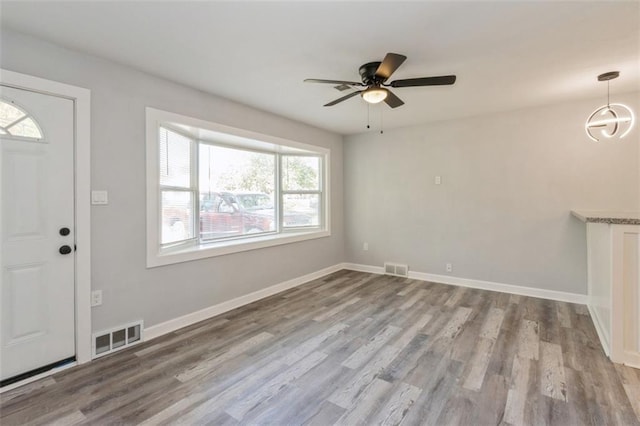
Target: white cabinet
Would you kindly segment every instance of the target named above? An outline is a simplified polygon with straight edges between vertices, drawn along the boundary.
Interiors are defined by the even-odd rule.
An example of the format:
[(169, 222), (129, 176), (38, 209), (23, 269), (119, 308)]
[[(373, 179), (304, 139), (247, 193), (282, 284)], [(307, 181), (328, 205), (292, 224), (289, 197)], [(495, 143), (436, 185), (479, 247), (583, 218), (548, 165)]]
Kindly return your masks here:
[(605, 351), (613, 362), (625, 364), (640, 369), (640, 213), (622, 213), (614, 214), (578, 212), (574, 211), (574, 215), (586, 222), (587, 230), (588, 274), (588, 306), (600, 339)]

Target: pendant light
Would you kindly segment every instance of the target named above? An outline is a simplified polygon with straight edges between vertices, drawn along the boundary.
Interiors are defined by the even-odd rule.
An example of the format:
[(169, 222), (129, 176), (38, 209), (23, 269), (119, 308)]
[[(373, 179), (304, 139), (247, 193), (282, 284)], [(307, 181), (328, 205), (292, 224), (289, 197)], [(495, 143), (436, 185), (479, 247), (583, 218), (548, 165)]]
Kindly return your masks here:
[(619, 71), (611, 71), (598, 76), (598, 81), (607, 81), (607, 104), (597, 109), (590, 115), (585, 124), (585, 130), (588, 137), (595, 142), (599, 142), (601, 138), (610, 139), (617, 138), (622, 139), (630, 132), (634, 124), (635, 118), (633, 112), (628, 106), (618, 103), (610, 103), (610, 98), (609, 81), (619, 77)]

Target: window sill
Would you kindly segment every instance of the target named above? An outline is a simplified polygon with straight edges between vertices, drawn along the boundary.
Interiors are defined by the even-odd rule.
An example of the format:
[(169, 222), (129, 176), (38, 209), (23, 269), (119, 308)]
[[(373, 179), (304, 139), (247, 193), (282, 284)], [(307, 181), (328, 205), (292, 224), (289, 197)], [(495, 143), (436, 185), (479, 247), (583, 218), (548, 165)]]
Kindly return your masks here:
[(260, 236), (238, 240), (231, 240), (194, 246), (167, 249), (155, 254), (149, 254), (147, 260), (147, 268), (151, 268), (166, 265), (225, 255), (297, 242), (326, 237), (331, 235), (330, 231), (326, 230), (312, 230), (314, 231), (294, 232), (272, 235)]

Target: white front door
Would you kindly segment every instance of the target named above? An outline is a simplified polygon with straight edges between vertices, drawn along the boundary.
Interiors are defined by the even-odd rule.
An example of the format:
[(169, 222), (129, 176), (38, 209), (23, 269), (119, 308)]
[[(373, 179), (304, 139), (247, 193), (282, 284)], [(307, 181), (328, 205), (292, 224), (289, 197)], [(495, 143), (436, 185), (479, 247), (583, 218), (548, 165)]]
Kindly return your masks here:
[(0, 209), (1, 239), (0, 260), (2, 269), (0, 276), (0, 380), (4, 381), (75, 356), (75, 292), (74, 171), (74, 102), (68, 99), (0, 85)]

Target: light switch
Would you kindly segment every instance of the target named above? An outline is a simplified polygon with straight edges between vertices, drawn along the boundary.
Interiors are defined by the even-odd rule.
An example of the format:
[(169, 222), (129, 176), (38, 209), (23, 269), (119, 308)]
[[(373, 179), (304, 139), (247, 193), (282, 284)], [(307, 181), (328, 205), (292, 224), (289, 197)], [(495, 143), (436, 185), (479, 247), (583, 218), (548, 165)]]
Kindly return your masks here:
[(435, 180), (434, 180), (436, 185), (440, 185), (441, 183), (441, 176), (435, 176)]
[(107, 205), (108, 203), (108, 192), (103, 190), (99, 191), (95, 190), (91, 192), (91, 201), (92, 205)]

